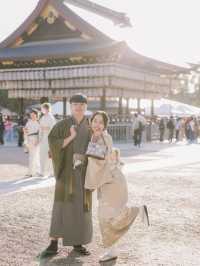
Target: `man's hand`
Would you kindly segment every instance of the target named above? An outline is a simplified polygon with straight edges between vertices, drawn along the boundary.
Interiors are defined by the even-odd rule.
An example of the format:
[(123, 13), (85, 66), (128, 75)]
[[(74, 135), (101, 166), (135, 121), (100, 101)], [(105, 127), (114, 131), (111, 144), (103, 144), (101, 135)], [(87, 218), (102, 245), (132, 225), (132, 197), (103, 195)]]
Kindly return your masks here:
[(70, 135), (73, 140), (76, 136), (77, 134), (75, 127), (76, 126), (71, 126), (70, 131)]
[(63, 149), (64, 148), (76, 137), (77, 133), (74, 126), (73, 125), (70, 129), (70, 136), (64, 139), (63, 145)]

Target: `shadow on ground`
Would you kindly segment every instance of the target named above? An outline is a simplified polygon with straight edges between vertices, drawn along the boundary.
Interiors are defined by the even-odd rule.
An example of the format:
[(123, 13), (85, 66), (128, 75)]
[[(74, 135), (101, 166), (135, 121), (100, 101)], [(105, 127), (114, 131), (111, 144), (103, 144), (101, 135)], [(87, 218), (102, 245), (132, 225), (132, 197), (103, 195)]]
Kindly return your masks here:
[(54, 184), (54, 178), (45, 178), (45, 179), (41, 177), (35, 177), (33, 178), (23, 178), (19, 180), (10, 181), (6, 181), (0, 182), (0, 195), (5, 194), (13, 193), (15, 192), (22, 191), (30, 189), (42, 187), (46, 187)]
[(23, 148), (19, 147), (15, 147), (11, 146), (12, 147), (6, 146), (0, 146), (0, 164), (5, 164), (9, 165), (16, 164), (24, 166), (27, 166), (28, 164), (28, 154), (24, 152)]
[[(57, 257), (49, 258), (41, 258), (40, 257), (38, 266), (68, 266), (66, 265), (74, 266), (78, 266), (87, 265), (89, 264), (85, 264), (84, 257), (77, 255), (77, 253), (72, 250), (66, 257), (62, 257), (56, 258)], [(113, 260), (111, 261), (100, 263), (99, 264), (99, 265), (104, 266), (112, 266), (116, 265), (117, 260)], [(91, 265), (97, 265), (98, 263), (97, 264), (94, 262), (96, 264), (93, 264), (90, 262)]]

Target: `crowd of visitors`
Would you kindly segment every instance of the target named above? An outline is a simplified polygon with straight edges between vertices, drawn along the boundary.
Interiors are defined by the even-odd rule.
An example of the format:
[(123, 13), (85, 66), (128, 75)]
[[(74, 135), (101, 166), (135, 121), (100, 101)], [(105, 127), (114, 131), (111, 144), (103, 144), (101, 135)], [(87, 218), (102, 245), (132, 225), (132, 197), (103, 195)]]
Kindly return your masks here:
[(176, 142), (181, 141), (184, 139), (186, 139), (188, 143), (197, 143), (200, 131), (200, 125), (199, 120), (195, 117), (188, 117), (184, 118), (180, 117), (175, 118), (171, 116), (169, 119), (165, 118), (162, 118), (157, 122), (158, 124), (160, 135), (160, 142), (164, 141), (164, 135), (168, 134), (167, 138), (170, 143), (175, 139)]

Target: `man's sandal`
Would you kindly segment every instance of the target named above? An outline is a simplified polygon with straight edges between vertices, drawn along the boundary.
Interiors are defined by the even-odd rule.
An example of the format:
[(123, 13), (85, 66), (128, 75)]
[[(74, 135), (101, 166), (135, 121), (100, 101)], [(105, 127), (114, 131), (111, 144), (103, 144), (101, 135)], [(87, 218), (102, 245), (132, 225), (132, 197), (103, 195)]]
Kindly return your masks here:
[(74, 246), (74, 251), (80, 254), (85, 256), (89, 256), (91, 254), (85, 247), (81, 246)]

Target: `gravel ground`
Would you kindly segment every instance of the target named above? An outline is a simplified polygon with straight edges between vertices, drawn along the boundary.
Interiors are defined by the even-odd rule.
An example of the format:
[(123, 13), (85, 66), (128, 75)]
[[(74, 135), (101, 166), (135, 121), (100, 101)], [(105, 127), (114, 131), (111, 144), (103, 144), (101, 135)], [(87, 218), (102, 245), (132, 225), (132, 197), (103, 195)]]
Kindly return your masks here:
[[(161, 150), (159, 145), (155, 144), (148, 148), (135, 151), (128, 145), (121, 146), (123, 150), (123, 159), (126, 163), (125, 171), (127, 176), (130, 204), (139, 205), (146, 203), (149, 207), (151, 222), (150, 228), (145, 228), (138, 219), (118, 245), (120, 251), (119, 258), (116, 262), (104, 264), (105, 265), (156, 266), (200, 266), (199, 240), (200, 236), (200, 229), (199, 225), (200, 217), (199, 211), (200, 189), (200, 162), (199, 155), (200, 149), (199, 145), (187, 146), (182, 145), (170, 147), (166, 144)], [(48, 234), (54, 190), (51, 181), (47, 180), (47, 187), (39, 187), (41, 180), (37, 180), (38, 186), (32, 188), (32, 181), (26, 185), (23, 192), (17, 187), (16, 191), (1, 194), (5, 186), (12, 184), (7, 182), (13, 182), (21, 180), (26, 170), (25, 164), (27, 159), (19, 148), (1, 148), (0, 155), (0, 165), (1, 169), (0, 180), (0, 266), (62, 266), (71, 265), (84, 266), (88, 265), (92, 266), (99, 265), (98, 258), (102, 251), (101, 241), (96, 213), (97, 205), (95, 193), (94, 196), (93, 216), (94, 224), (94, 240), (88, 247), (93, 254), (88, 257), (78, 257), (68, 248), (60, 248), (60, 252), (56, 257), (41, 261), (36, 256), (48, 245)], [(25, 186), (22, 181), (21, 186)]]

